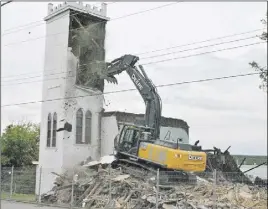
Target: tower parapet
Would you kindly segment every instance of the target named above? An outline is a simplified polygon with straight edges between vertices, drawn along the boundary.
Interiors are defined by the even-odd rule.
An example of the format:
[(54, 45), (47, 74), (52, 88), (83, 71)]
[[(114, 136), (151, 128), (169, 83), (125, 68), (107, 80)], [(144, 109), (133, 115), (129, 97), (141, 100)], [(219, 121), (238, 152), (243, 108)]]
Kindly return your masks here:
[(105, 20), (109, 20), (110, 18), (107, 17), (107, 4), (102, 2), (101, 7), (97, 7), (94, 5), (87, 4), (83, 4), (83, 2), (79, 1), (81, 2), (65, 2), (61, 4), (56, 5), (56, 6), (51, 3), (48, 4), (48, 14), (45, 18), (45, 20), (47, 20), (69, 9), (92, 15)]

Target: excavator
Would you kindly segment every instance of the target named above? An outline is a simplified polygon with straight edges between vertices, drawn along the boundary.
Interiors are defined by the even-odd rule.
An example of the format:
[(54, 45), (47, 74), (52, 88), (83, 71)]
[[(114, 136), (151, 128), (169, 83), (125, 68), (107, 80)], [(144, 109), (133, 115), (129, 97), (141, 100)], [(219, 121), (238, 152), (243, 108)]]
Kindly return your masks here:
[[(127, 73), (137, 89), (145, 103), (146, 108), (144, 118), (144, 125), (129, 124), (125, 123), (122, 127), (114, 141), (115, 152), (115, 156), (118, 162), (140, 167), (144, 169), (156, 171), (159, 170), (168, 173), (168, 171), (173, 171), (178, 173), (177, 177), (181, 180), (186, 180), (190, 178), (194, 172), (203, 172), (206, 168), (206, 153), (201, 151), (201, 148), (196, 145), (192, 145), (183, 143), (175, 142), (171, 142), (160, 138), (160, 134), (162, 106), (161, 99), (154, 84), (148, 77), (142, 65), (135, 66), (139, 59), (139, 57), (127, 54), (106, 64), (106, 69), (102, 77), (109, 82), (116, 84), (118, 83), (115, 75), (119, 74), (125, 71)], [(166, 180), (170, 181), (171, 177)]]

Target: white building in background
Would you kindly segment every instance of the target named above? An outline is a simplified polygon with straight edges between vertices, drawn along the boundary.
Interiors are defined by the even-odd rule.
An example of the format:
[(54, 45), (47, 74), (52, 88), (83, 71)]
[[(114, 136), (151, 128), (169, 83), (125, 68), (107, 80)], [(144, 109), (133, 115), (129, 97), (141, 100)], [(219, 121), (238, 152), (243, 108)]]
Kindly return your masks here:
[[(46, 24), (46, 33), (43, 92), (42, 114), (40, 140), (40, 145), (39, 160), (37, 168), (36, 185), (36, 194), (47, 192), (52, 189), (54, 181), (56, 177), (52, 172), (61, 173), (66, 169), (70, 168), (80, 163), (89, 157), (94, 160), (101, 156), (113, 153), (114, 144), (114, 140), (120, 128), (120, 123), (127, 122), (138, 123), (143, 119), (143, 115), (137, 114), (117, 112), (104, 112), (103, 105), (103, 97), (104, 81), (94, 80), (94, 75), (99, 71), (101, 66), (94, 64), (94, 60), (105, 61), (105, 55), (104, 44), (105, 38), (105, 26), (108, 19), (106, 15), (106, 4), (102, 4), (100, 9), (79, 3), (73, 2), (69, 2), (55, 6), (48, 4), (48, 14), (45, 18)], [(179, 142), (185, 143), (189, 142), (188, 130), (189, 128), (186, 122), (182, 120), (162, 117), (160, 138), (175, 141), (179, 138)]]
[[(136, 114), (124, 112), (105, 112), (102, 114), (101, 141), (101, 155), (107, 155), (113, 153), (114, 144), (114, 140), (121, 127), (123, 123), (132, 123), (142, 125), (142, 121), (144, 118), (144, 114)], [(184, 143), (189, 144), (189, 131), (188, 133), (189, 127), (185, 121), (178, 119), (162, 117), (161, 123), (160, 134), (160, 138), (169, 141), (175, 142)]]

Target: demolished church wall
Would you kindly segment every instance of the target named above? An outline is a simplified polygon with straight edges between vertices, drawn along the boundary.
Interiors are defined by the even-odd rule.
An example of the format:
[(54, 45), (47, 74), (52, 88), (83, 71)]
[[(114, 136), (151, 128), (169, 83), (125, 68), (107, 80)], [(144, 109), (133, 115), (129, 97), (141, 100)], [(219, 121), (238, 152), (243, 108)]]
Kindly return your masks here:
[[(97, 24), (104, 21), (110, 19), (106, 17), (106, 4), (102, 4), (100, 9), (91, 7), (82, 3), (70, 2), (66, 2), (59, 5), (48, 4), (48, 14), (45, 18), (46, 24), (46, 41), (44, 69), (43, 100), (47, 102), (42, 103), (42, 113), (40, 143), (39, 163), (38, 170), (42, 167), (42, 173), (41, 177), (43, 185), (41, 193), (46, 192), (52, 188), (55, 176), (51, 172), (61, 173), (63, 168), (69, 168), (79, 163), (89, 156), (95, 159), (100, 157), (100, 115), (102, 111), (102, 105), (103, 97), (101, 94), (103, 90), (103, 81), (92, 80), (89, 84), (78, 82), (80, 77), (94, 77), (94, 73), (98, 72), (98, 65), (87, 62), (96, 60), (103, 61), (105, 56), (104, 48), (105, 30), (105, 24)], [(57, 114), (56, 125), (59, 132), (56, 132), (56, 145), (52, 147), (47, 147), (46, 143), (48, 135), (48, 113)], [(88, 132), (83, 124), (82, 133), (82, 142), (77, 143), (77, 129), (77, 114), (78, 110), (82, 110), (83, 117), (82, 120), (86, 125), (86, 114), (90, 112), (91, 121), (90, 124), (92, 131)], [(91, 143), (85, 143), (86, 133), (91, 140)], [(68, 131), (63, 129), (67, 123), (72, 128)], [(37, 184), (36, 191), (38, 192), (39, 173), (36, 179)], [(84, 34), (88, 31), (83, 28), (90, 28), (90, 34)], [(91, 37), (88, 42), (84, 42), (86, 37)], [(86, 52), (88, 48), (91, 53), (90, 57)], [(100, 46), (101, 50), (96, 50), (96, 45)], [(91, 57), (91, 61), (84, 58)], [(90, 66), (82, 68), (85, 64)], [(85, 25), (81, 28), (80, 23)], [(52, 122), (51, 128), (55, 122)]]

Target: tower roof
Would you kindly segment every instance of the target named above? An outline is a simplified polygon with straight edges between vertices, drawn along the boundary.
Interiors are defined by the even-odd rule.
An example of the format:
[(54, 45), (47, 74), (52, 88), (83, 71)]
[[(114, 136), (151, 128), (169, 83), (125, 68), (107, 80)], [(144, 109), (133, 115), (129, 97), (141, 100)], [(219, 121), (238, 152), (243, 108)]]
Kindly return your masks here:
[(51, 3), (48, 4), (48, 15), (43, 19), (46, 21), (54, 17), (67, 10), (72, 10), (87, 14), (91, 15), (92, 16), (97, 17), (104, 20), (108, 20), (111, 19), (107, 17), (107, 4), (103, 3), (101, 4), (101, 8), (87, 4), (83, 5), (84, 4), (80, 1), (81, 2), (65, 2), (56, 6), (52, 6), (54, 5)]

